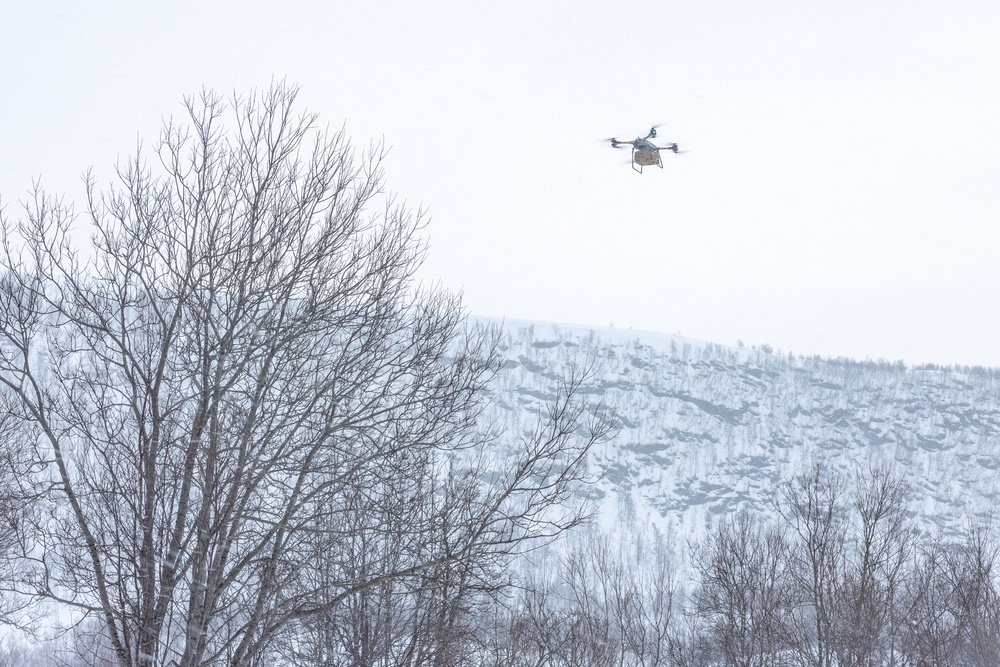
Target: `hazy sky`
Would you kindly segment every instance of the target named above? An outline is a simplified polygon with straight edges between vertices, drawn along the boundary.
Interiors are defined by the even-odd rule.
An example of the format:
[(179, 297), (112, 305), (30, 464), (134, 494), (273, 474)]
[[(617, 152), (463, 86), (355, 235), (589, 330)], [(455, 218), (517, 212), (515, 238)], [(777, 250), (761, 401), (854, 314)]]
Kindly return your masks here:
[[(5, 6), (0, 24), (0, 195), (10, 207), (40, 174), (46, 187), (82, 201), (79, 175), (92, 164), (103, 174), (135, 148), (137, 137), (153, 140), (164, 117), (182, 115), (182, 97), (206, 85), (228, 94), (284, 77), (303, 86), (301, 101), (334, 127), (344, 125), (358, 147), (383, 137), (391, 147), (387, 184), (413, 206), (430, 208), (430, 254), (422, 275), (463, 293), (472, 313), (670, 332), (721, 343), (767, 344), (800, 353), (1000, 366), (1000, 4), (993, 0), (715, 0), (592, 2), (583, 1), (263, 2), (42, 1)], [(660, 137), (691, 150), (640, 176), (601, 137), (632, 138), (661, 122)]]

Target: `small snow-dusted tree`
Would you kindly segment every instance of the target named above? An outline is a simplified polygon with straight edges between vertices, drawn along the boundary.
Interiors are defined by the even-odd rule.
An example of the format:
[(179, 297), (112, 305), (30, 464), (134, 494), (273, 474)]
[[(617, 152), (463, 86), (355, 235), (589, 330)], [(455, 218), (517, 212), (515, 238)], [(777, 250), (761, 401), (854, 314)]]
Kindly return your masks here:
[[(448, 460), (491, 442), (476, 426), (488, 385), (501, 363), (490, 332), (465, 330), (459, 300), (441, 291), (417, 288), (412, 278), (425, 250), (417, 235), (424, 218), (389, 202), (375, 214), (367, 210), (383, 193), (378, 146), (357, 157), (341, 134), (316, 128), (315, 116), (295, 111), (296, 89), (282, 85), (227, 102), (209, 92), (187, 101), (190, 126), (168, 123), (150, 159), (143, 150), (118, 170), (119, 182), (102, 193), (90, 178), (85, 220), (93, 225), (92, 247), (82, 251), (75, 240), (73, 209), (37, 189), (21, 219), (3, 218), (2, 287), (0, 291), (0, 381), (15, 403), (14, 411), (41, 450), (41, 483), (51, 483), (45, 540), (32, 553), (36, 576), (29, 591), (99, 620), (104, 642), (121, 667), (245, 665), (264, 663), (277, 640), (294, 641), (296, 630), (326, 619), (334, 622), (345, 605), (403, 579), (431, 591), (447, 572), (509, 554), (523, 540), (555, 534), (580, 518), (575, 512), (554, 510), (579, 478), (586, 448), (607, 429), (572, 402), (576, 378), (506, 467), (466, 467), (468, 494), (446, 498), (432, 482)], [(365, 523), (365, 516), (395, 516), (403, 521)], [(365, 562), (346, 558), (352, 549), (364, 551)], [(434, 513), (446, 501), (449, 515)]]

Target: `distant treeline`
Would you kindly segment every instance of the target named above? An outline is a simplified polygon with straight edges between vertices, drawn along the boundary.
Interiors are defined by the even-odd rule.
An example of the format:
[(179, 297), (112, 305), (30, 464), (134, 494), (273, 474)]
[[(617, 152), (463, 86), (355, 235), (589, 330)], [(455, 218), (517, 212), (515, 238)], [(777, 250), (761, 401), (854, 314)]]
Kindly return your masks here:
[(484, 665), (619, 665), (689, 667), (846, 667), (986, 667), (1000, 665), (1000, 590), (996, 568), (1000, 551), (986, 520), (972, 520), (964, 538), (944, 541), (918, 534), (904, 504), (907, 488), (901, 477), (879, 468), (850, 483), (816, 468), (782, 484), (773, 501), (781, 522), (772, 523), (743, 512), (722, 521), (706, 542), (694, 547), (696, 581), (684, 582), (660, 555), (656, 540), (614, 546), (601, 536), (576, 543), (556, 572), (532, 575), (501, 627), (487, 634)]

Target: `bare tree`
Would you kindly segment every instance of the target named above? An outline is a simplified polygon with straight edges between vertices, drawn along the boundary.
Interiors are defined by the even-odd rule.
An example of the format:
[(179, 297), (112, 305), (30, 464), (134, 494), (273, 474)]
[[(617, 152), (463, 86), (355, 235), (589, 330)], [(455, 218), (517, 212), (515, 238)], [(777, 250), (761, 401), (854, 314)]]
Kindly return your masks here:
[(748, 513), (742, 512), (720, 526), (709, 541), (705, 555), (699, 565), (701, 587), (696, 598), (696, 611), (706, 624), (707, 639), (716, 649), (722, 664), (737, 667), (770, 667), (786, 664), (786, 656), (791, 646), (791, 623), (793, 599), (787, 574), (788, 560), (786, 543), (780, 530), (756, 524)]
[(969, 528), (964, 542), (943, 543), (939, 541), (925, 548), (905, 586), (900, 650), (909, 664), (919, 667), (983, 667), (1000, 663), (1000, 594), (995, 569), (999, 551), (990, 536), (989, 525), (974, 524)]
[(990, 528), (988, 524), (979, 524), (970, 527), (965, 543), (953, 545), (944, 552), (944, 576), (949, 592), (949, 609), (954, 619), (954, 637), (955, 651), (953, 664), (980, 666), (1000, 664), (1000, 587), (997, 582), (996, 566), (1000, 559), (1000, 549), (990, 538)]
[(834, 643), (839, 665), (847, 667), (870, 667), (895, 664), (895, 656), (901, 623), (900, 612), (900, 597), (906, 570), (910, 566), (915, 540), (915, 534), (907, 519), (905, 498), (909, 488), (904, 479), (887, 468), (874, 468), (858, 477), (853, 504), (856, 515), (855, 534), (849, 555), (845, 560), (845, 569), (839, 578), (834, 627)]
[[(424, 218), (386, 200), (379, 215), (367, 211), (382, 195), (379, 146), (356, 157), (341, 133), (317, 129), (314, 116), (295, 112), (296, 89), (281, 85), (227, 103), (211, 92), (186, 101), (190, 127), (167, 123), (150, 164), (142, 150), (118, 171), (119, 183), (102, 193), (90, 177), (85, 220), (93, 226), (92, 247), (83, 252), (73, 240), (74, 211), (37, 188), (21, 219), (3, 218), (3, 286), (0, 302), (0, 378), (46, 464), (38, 479), (53, 484), (46, 548), (35, 552), (34, 593), (101, 620), (102, 632), (119, 666), (246, 664), (263, 662), (279, 637), (393, 581), (417, 581), (444, 566), (512, 553), (524, 539), (556, 534), (580, 516), (553, 509), (579, 480), (587, 447), (608, 429), (573, 403), (576, 377), (507, 468), (471, 467), (465, 506), (448, 520), (446, 549), (432, 549), (423, 532), (434, 528), (432, 512), (408, 511), (410, 503), (431, 509), (436, 490), (421, 480), (449, 457), (490, 441), (476, 426), (488, 384), (501, 363), (491, 332), (465, 330), (458, 298), (413, 284), (425, 248), (417, 236)], [(322, 568), (317, 553), (349, 554), (356, 517), (369, 512), (388, 517), (399, 507), (414, 524), (366, 526), (376, 554), (363, 570)]]
[(800, 597), (795, 617), (796, 649), (803, 663), (817, 667), (833, 667), (835, 658), (835, 614), (837, 610), (837, 593), (843, 565), (846, 524), (845, 508), (843, 504), (844, 482), (838, 475), (825, 475), (817, 464), (813, 469), (794, 478), (783, 485), (775, 506), (791, 529), (790, 573)]
[(38, 542), (37, 535), (31, 528), (37, 523), (39, 507), (38, 500), (44, 489), (36, 488), (30, 480), (38, 468), (32, 449), (22, 437), (18, 421), (11, 408), (8, 394), (0, 394), (0, 625), (9, 625), (24, 630), (28, 624), (24, 615), (30, 605), (31, 599), (24, 595), (19, 584), (25, 576), (23, 555), (33, 550)]
[(935, 542), (924, 550), (916, 562), (910, 577), (904, 582), (903, 625), (900, 642), (900, 650), (909, 664), (924, 667), (941, 667), (960, 664), (957, 659), (959, 646), (957, 629), (959, 621), (951, 587), (948, 582), (948, 559), (946, 553), (949, 547), (939, 542)]
[(484, 657), (475, 664), (583, 667), (587, 665), (601, 665), (661, 667), (670, 664), (670, 645), (673, 640), (676, 585), (673, 571), (659, 544), (641, 537), (613, 546), (609, 537), (592, 528), (574, 535), (575, 543), (560, 557), (558, 566), (550, 571), (546, 566), (551, 560), (544, 558), (527, 576), (520, 589), (520, 594), (499, 623), (493, 623), (490, 636), (486, 637)]

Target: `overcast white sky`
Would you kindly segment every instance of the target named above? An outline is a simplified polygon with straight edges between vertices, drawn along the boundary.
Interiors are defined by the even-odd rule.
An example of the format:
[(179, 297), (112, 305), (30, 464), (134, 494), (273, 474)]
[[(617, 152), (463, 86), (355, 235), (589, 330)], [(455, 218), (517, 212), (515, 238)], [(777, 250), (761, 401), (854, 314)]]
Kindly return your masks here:
[[(585, 2), (436, 0), (420, 2), (256, 1), (42, 1), (5, 6), (0, 24), (0, 196), (11, 206), (40, 174), (46, 187), (82, 201), (79, 175), (91, 164), (103, 171), (134, 150), (137, 136), (154, 139), (164, 116), (181, 114), (181, 97), (206, 86), (227, 92), (268, 85), (274, 76), (300, 83), (303, 102), (362, 146), (383, 136), (392, 149), (387, 167), (388, 185), (414, 206), (429, 206), (431, 251), (422, 276), (464, 293), (466, 305), (475, 314), (674, 332), (720, 343), (768, 344), (798, 353), (1000, 366), (1000, 4), (993, 0), (716, 0)], [(664, 155), (666, 168), (637, 175), (601, 137), (631, 138), (661, 121), (660, 137), (692, 152)]]

